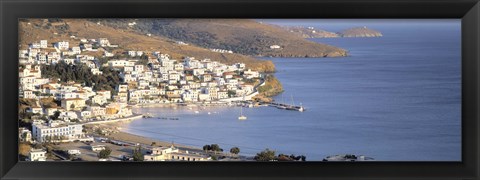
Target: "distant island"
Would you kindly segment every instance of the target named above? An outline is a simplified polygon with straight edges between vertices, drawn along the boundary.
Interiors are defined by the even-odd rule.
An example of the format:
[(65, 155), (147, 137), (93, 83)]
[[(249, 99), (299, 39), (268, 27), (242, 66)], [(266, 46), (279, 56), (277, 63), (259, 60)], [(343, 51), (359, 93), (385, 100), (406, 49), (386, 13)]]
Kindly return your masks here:
[(361, 27), (356, 27), (347, 29), (340, 32), (331, 32), (324, 30), (320, 29), (316, 29), (313, 27), (308, 27), (296, 26), (292, 27), (288, 26), (290, 27), (283, 27), (283, 28), (292, 33), (303, 38), (330, 38), (351, 37), (379, 37), (383, 36), (382, 33), (376, 30), (370, 29), (365, 26)]
[(379, 37), (383, 36), (381, 32), (371, 29), (370, 29), (365, 26), (361, 27), (357, 27), (348, 29), (338, 33), (340, 36), (345, 37)]

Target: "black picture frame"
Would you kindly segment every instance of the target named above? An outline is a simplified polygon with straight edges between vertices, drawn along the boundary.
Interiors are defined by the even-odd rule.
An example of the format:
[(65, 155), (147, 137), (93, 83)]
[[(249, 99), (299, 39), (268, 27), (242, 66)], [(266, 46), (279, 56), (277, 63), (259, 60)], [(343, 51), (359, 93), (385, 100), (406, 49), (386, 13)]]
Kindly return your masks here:
[[(479, 97), (480, 5), (479, 0), (303, 0), (298, 1), (264, 0), (204, 0), (200, 1), (188, 0), (143, 0), (139, 1), (131, 0), (35, 0), (1, 0), (0, 5), (1, 41), (0, 58), (0, 179), (177, 179), (317, 179), (473, 179), (479, 179), (480, 146), (479, 139)], [(166, 163), (144, 162), (38, 162), (30, 163), (18, 161), (18, 130), (17, 126), (18, 80), (18, 18), (65, 18), (383, 18), (404, 18), (408, 19), (423, 18), (453, 18), (462, 19), (462, 162), (330, 162), (326, 163), (318, 162), (171, 162)]]

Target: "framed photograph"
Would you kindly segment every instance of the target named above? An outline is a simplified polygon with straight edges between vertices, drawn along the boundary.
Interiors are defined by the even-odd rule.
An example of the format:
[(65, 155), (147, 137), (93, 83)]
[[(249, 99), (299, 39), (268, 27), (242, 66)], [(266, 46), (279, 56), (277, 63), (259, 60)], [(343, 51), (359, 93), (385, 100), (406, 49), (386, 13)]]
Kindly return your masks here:
[(186, 1), (20, 1), (1, 2), (0, 120), (1, 124), (0, 179), (7, 179), (225, 179), (455, 179), (479, 179), (479, 81), (480, 5), (477, 0), (375, 1), (230, 1), (226, 0)]

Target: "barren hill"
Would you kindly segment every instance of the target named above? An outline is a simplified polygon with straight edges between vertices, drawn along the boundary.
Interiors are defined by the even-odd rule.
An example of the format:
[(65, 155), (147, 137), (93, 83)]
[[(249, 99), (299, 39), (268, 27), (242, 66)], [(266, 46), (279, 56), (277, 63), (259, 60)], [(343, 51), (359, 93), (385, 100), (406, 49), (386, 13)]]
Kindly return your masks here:
[[(191, 43), (205, 48), (231, 50), (236, 53), (252, 56), (293, 57), (324, 57), (347, 56), (346, 50), (325, 44), (321, 44), (309, 41), (297, 36), (282, 28), (252, 20), (244, 19), (117, 19), (113, 20), (109, 19), (97, 19), (93, 21), (99, 21), (103, 24), (120, 29), (126, 29), (133, 30), (142, 34), (149, 33), (180, 41)], [(127, 24), (135, 22), (135, 25), (130, 26)]]

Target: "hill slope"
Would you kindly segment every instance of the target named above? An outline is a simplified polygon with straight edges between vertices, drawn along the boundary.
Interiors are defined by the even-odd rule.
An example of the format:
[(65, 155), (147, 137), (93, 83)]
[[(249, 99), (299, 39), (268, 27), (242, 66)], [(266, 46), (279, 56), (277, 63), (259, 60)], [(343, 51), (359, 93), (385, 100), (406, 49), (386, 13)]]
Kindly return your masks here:
[(245, 63), (251, 69), (267, 72), (273, 72), (275, 69), (274, 64), (270, 61), (259, 60), (252, 57), (239, 54), (219, 53), (213, 52), (207, 49), (193, 45), (180, 45), (170, 39), (159, 36), (148, 36), (129, 29), (120, 29), (90, 21), (85, 19), (65, 19), (57, 20), (29, 19), (19, 21), (19, 41), (21, 49), (26, 49), (29, 43), (45, 39), (50, 43), (65, 40), (70, 42), (71, 46), (80, 44), (79, 39), (70, 38), (71, 35), (81, 38), (108, 38), (112, 44), (118, 44), (119, 48), (113, 51), (116, 53), (121, 53), (127, 50), (158, 51), (162, 53), (170, 54), (173, 58), (180, 59), (186, 56), (194, 57), (198, 59), (209, 58), (213, 60), (228, 64), (239, 62)]
[[(180, 41), (186, 42), (207, 48), (231, 50), (237, 53), (253, 56), (292, 57), (324, 57), (347, 56), (346, 50), (328, 45), (315, 43), (294, 35), (287, 30), (270, 25), (257, 22), (253, 20), (243, 19), (114, 19), (103, 19), (99, 20), (97, 19), (93, 21), (98, 21), (109, 26), (120, 29), (129, 29), (144, 34), (149, 33)], [(273, 45), (277, 45), (281, 48), (269, 48)], [(136, 22), (136, 25), (129, 26), (128, 23)]]

